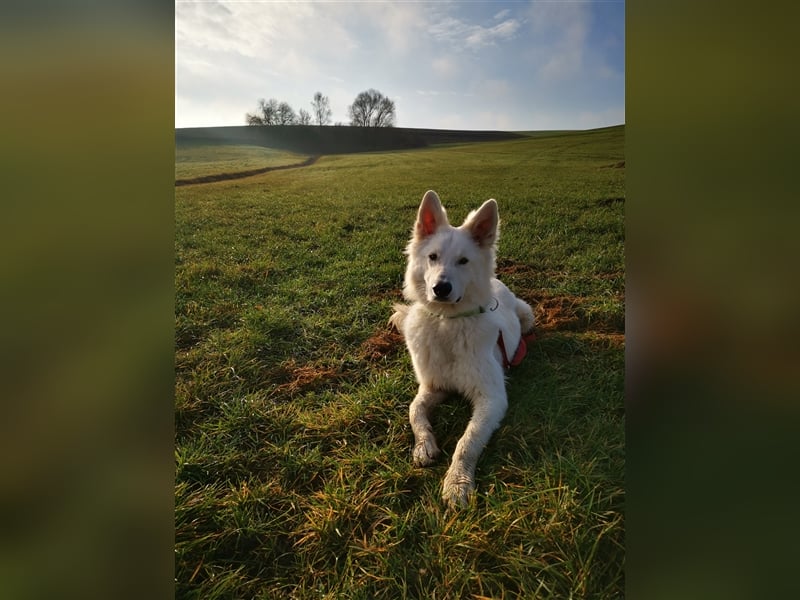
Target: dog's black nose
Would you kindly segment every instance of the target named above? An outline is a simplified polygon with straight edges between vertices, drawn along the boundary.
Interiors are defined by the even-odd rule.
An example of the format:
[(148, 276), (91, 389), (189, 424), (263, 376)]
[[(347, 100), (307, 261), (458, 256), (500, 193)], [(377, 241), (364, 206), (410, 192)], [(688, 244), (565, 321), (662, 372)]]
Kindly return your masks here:
[(446, 299), (452, 291), (452, 285), (448, 282), (439, 282), (433, 287), (433, 291), (437, 299)]

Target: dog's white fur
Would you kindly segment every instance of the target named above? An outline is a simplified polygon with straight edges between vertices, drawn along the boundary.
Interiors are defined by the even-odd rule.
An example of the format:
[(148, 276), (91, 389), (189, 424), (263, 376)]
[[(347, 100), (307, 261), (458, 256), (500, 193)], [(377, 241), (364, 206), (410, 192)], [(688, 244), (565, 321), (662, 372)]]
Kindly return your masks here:
[(502, 283), (494, 277), (496, 245), (499, 235), (498, 207), (494, 199), (486, 200), (478, 210), (471, 212), (460, 227), (451, 226), (437, 194), (430, 190), (423, 196), (411, 239), (406, 249), (408, 259), (403, 292), (410, 305), (398, 304), (390, 320), (404, 336), (420, 388), (409, 409), (410, 423), (414, 434), (413, 463), (418, 466), (430, 466), (440, 452), (429, 419), (430, 412), (451, 390), (460, 393), (473, 403), (473, 415), (454, 452), (451, 464), (444, 478), (442, 495), (446, 503), (456, 506), (465, 506), (475, 489), (474, 475), (478, 458), (505, 414), (507, 406), (503, 360), (497, 340), (501, 331), (507, 357), (513, 356), (523, 334), (533, 329), (534, 317), (531, 307), (517, 297)]

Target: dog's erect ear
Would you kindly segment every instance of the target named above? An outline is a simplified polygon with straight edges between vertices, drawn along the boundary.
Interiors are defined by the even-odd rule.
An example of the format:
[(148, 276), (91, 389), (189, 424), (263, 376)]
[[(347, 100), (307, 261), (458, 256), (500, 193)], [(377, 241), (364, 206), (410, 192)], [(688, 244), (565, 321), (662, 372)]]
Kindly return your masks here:
[(473, 238), (480, 247), (489, 247), (497, 241), (499, 220), (498, 209), (497, 202), (493, 199), (489, 199), (481, 205), (479, 209), (470, 213), (462, 226), (469, 230)]
[(442, 206), (438, 196), (434, 191), (429, 190), (424, 195), (418, 211), (417, 220), (415, 225), (414, 234), (417, 239), (423, 239), (433, 234), (442, 225), (449, 224), (445, 210)]

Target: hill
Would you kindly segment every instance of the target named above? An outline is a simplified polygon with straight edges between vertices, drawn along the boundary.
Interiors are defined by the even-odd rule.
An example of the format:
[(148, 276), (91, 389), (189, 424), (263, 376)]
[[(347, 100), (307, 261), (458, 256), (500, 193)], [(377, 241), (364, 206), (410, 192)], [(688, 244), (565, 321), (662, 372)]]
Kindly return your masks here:
[(556, 147), (589, 136), (593, 143), (599, 143), (607, 134), (613, 139), (624, 135), (624, 125), (588, 130), (547, 130), (518, 132), (387, 128), (292, 126), (252, 126), (193, 128), (175, 129), (176, 186), (250, 177), (272, 171), (307, 166), (314, 163), (321, 155), (357, 154), (365, 152), (390, 152), (469, 145), (474, 143), (499, 142), (524, 143), (531, 140), (552, 140)]
[(409, 149), (445, 144), (508, 140), (524, 137), (521, 133), (497, 131), (473, 131), (403, 128), (370, 128), (343, 126), (295, 126), (238, 126), (183, 128), (175, 130), (176, 146), (220, 144), (254, 145), (279, 149), (304, 154), (318, 155), (323, 154), (338, 154)]

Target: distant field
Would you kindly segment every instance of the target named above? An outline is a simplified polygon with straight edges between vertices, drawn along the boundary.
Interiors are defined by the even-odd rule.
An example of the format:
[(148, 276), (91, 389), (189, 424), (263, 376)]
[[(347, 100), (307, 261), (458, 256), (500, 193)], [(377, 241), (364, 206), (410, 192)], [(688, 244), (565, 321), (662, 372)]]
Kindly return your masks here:
[(290, 152), (252, 145), (187, 144), (176, 147), (176, 154), (175, 175), (176, 179), (186, 179), (224, 173), (231, 173), (261, 168), (292, 164), (304, 160), (306, 156)]
[[(624, 597), (624, 210), (625, 204), (624, 127), (398, 151), (324, 155), (312, 165), (245, 178), (176, 188), (175, 296), (175, 488), (176, 598), (555, 598), (615, 599)], [(476, 502), (461, 512), (443, 508), (440, 485), (449, 457), (469, 418), (469, 407), (456, 395), (437, 410), (433, 424), (445, 457), (434, 467), (419, 470), (411, 465), (412, 436), (406, 411), (417, 386), (403, 341), (387, 325), (392, 303), (401, 300), (405, 245), (421, 198), (426, 189), (436, 189), (455, 223), (486, 198), (496, 198), (501, 211), (498, 276), (536, 309), (538, 339), (508, 379), (509, 413), (478, 462)], [(241, 150), (220, 145), (204, 151), (204, 169), (228, 169)]]

